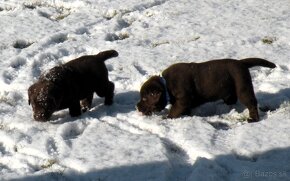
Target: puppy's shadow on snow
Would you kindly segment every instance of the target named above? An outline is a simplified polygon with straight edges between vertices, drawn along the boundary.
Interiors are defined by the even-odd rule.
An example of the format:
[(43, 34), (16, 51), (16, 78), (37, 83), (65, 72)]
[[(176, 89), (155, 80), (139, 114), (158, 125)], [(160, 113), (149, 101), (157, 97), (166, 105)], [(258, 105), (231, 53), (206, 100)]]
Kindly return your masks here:
[(115, 97), (115, 103), (121, 105), (133, 105), (135, 110), (135, 106), (138, 101), (140, 97), (140, 95), (138, 91), (127, 91), (129, 92), (124, 92), (116, 94)]
[[(230, 112), (234, 109), (235, 110), (239, 113), (241, 113), (247, 108), (242, 104), (238, 101), (236, 104), (230, 105), (225, 104), (222, 100), (218, 100), (220, 101), (206, 103), (197, 107), (193, 109), (192, 108), (191, 115), (193, 115), (203, 117), (213, 116), (226, 114)], [(289, 102), (290, 98), (290, 88), (285, 88), (287, 89), (282, 89), (276, 93), (272, 93), (260, 92), (256, 93), (256, 97), (258, 102), (258, 107), (261, 112), (264, 112), (273, 111), (277, 109), (286, 102)]]
[(265, 112), (268, 111), (273, 111), (279, 108), (284, 104), (290, 101), (290, 88), (280, 89), (277, 93), (257, 92), (256, 96), (258, 100), (260, 110)]
[(203, 117), (206, 117), (220, 115), (229, 113), (232, 109), (234, 109), (239, 113), (243, 112), (246, 107), (244, 106), (238, 101), (236, 104), (230, 105), (225, 104), (222, 100), (218, 100), (220, 101), (213, 102), (209, 102), (192, 109), (191, 111), (191, 115)]
[(128, 113), (136, 110), (135, 107), (139, 99), (139, 92), (137, 91), (126, 91), (128, 92), (123, 92), (115, 94), (114, 98), (114, 102), (112, 105), (108, 106), (107, 106), (103, 104), (104, 99), (102, 98), (98, 98), (94, 101), (92, 109), (88, 112), (89, 115), (93, 117), (97, 117), (97, 118), (108, 115), (111, 116), (115, 116), (119, 113)]
[[(266, 112), (273, 111), (280, 108), (281, 107), (290, 106), (290, 88), (285, 88), (287, 89), (282, 89), (279, 91), (275, 93), (260, 92), (256, 93), (256, 99), (257, 97), (260, 119), (261, 120), (263, 120), (266, 115), (267, 115)], [(242, 114), (247, 108), (242, 104), (238, 101), (236, 104), (230, 105), (225, 104), (222, 100), (218, 100), (220, 101), (206, 103), (195, 108), (191, 110), (191, 115), (194, 116), (204, 117), (219, 116), (226, 114), (228, 114), (233, 110), (242, 115), (239, 119), (243, 120), (244, 119), (245, 119)], [(222, 122), (216, 121), (213, 122), (209, 121), (207, 122), (216, 129), (219, 130), (226, 130), (231, 129), (231, 128), (230, 124)]]
[[(192, 109), (190, 115), (193, 116), (206, 117), (219, 116), (230, 113), (233, 109), (234, 110), (240, 114), (247, 108), (244, 106), (238, 101), (236, 104), (230, 105), (225, 104), (222, 100), (218, 100), (220, 101), (206, 103), (197, 107)], [(207, 121), (207, 123), (211, 125), (213, 127), (218, 130), (226, 130), (231, 129), (231, 125), (230, 124), (219, 121), (213, 121), (215, 122)]]

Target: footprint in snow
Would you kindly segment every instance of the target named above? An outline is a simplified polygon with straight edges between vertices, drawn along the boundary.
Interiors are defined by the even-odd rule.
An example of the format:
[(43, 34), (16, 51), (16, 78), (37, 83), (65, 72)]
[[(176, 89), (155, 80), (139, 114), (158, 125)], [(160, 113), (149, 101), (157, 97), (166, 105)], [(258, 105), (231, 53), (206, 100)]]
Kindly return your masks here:
[(1, 157), (6, 154), (6, 150), (4, 146), (3, 147), (3, 143), (0, 143), (0, 155)]
[(52, 156), (55, 155), (59, 154), (58, 153), (58, 151), (56, 143), (54, 139), (53, 138), (49, 138), (47, 141), (46, 146), (48, 154)]
[(17, 40), (13, 43), (13, 47), (17, 49), (24, 49), (28, 47), (34, 43), (35, 42), (31, 42), (24, 40)]
[(67, 123), (62, 126), (61, 127), (59, 131), (60, 131), (59, 133), (62, 138), (66, 143), (69, 146), (71, 146), (71, 140), (75, 139), (82, 135), (82, 134), (85, 130), (87, 126), (87, 124), (82, 122), (69, 122), (71, 123)]
[(219, 122), (207, 122), (216, 129), (219, 130), (227, 130), (231, 129), (231, 126), (225, 123)]
[(17, 58), (13, 60), (12, 60), (10, 65), (3, 73), (3, 78), (5, 79), (3, 79), (6, 84), (11, 84), (15, 79), (18, 75), (18, 70), (20, 70), (25, 64), (26, 66), (26, 59), (21, 57), (19, 57)]
[(51, 37), (51, 43), (58, 43), (56, 44), (61, 43), (62, 43), (68, 40), (68, 35), (63, 33), (58, 33), (60, 34), (57, 34)]
[(20, 57), (18, 57), (12, 61), (10, 65), (10, 67), (11, 67), (16, 70), (19, 70), (21, 67), (25, 65), (27, 61), (25, 60), (27, 59)]

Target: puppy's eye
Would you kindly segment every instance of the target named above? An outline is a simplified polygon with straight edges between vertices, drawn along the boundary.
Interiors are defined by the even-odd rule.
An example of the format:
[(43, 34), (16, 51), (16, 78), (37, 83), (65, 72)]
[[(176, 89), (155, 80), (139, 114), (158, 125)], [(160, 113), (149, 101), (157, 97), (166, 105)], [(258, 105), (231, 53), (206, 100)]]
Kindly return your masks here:
[(147, 98), (142, 98), (142, 101), (145, 101), (143, 102), (147, 101)]
[(154, 92), (149, 94), (151, 95), (149, 96), (154, 97), (156, 97), (161, 94), (158, 92)]

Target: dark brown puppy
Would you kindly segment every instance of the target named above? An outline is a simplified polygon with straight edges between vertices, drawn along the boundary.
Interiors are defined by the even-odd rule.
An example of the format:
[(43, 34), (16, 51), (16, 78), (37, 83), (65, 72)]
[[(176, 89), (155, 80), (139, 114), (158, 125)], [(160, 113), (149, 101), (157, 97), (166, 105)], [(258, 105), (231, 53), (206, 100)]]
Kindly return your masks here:
[(108, 80), (108, 72), (104, 62), (106, 59), (118, 56), (118, 52), (114, 50), (108, 50), (95, 55), (82, 56), (67, 63), (53, 68), (46, 73), (42, 74), (37, 82), (30, 86), (28, 90), (29, 102), (32, 106), (34, 119), (38, 121), (47, 121), (54, 112), (62, 109), (69, 108), (70, 115), (74, 117), (80, 115), (81, 111), (85, 111), (91, 107), (94, 92), (96, 92), (98, 96), (105, 97), (105, 105), (110, 105), (113, 103), (114, 89), (114, 84)]
[(228, 105), (235, 104), (238, 100), (248, 108), (250, 116), (249, 122), (255, 122), (259, 120), (259, 117), (257, 107), (257, 101), (255, 97), (251, 77), (248, 69), (255, 66), (261, 66), (275, 69), (276, 65), (266, 60), (257, 58), (249, 58), (237, 61), (232, 59), (213, 60), (201, 63), (177, 63), (164, 70), (161, 77), (157, 76), (153, 76), (142, 85), (140, 92), (141, 99), (137, 105), (137, 109), (145, 115), (149, 115), (154, 112), (163, 110), (167, 104), (167, 96), (172, 106), (167, 117), (172, 118), (176, 118), (190, 113), (190, 109), (198, 106), (204, 103), (214, 101), (221, 99)]

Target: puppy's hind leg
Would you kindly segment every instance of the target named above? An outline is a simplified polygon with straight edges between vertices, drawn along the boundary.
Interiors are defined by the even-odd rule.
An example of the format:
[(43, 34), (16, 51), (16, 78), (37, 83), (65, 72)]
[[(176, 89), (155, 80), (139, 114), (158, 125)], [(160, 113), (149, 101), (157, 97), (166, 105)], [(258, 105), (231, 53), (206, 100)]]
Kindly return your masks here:
[(105, 99), (104, 104), (107, 105), (112, 105), (113, 103), (114, 91), (114, 87), (115, 89), (114, 83), (113, 83), (109, 81), (107, 85), (107, 89), (105, 95)]
[(237, 76), (236, 79), (236, 85), (237, 95), (241, 103), (245, 105), (248, 108), (249, 112), (249, 117), (248, 122), (255, 122), (259, 121), (259, 116), (257, 106), (257, 101), (255, 96), (253, 87), (251, 79), (249, 72), (244, 73), (246, 74), (240, 74), (244, 76)]
[(86, 112), (86, 111), (90, 110), (93, 98), (93, 93), (90, 94), (84, 99), (80, 101), (81, 108), (82, 112)]
[(249, 111), (250, 117), (248, 120), (249, 123), (256, 122), (260, 121), (259, 120), (259, 116), (257, 106), (251, 106), (253, 107), (248, 107)]
[(109, 81), (105, 81), (107, 82), (103, 84), (102, 87), (97, 88), (96, 92), (99, 97), (105, 97), (104, 105), (105, 103), (105, 105), (109, 105), (113, 104), (114, 90), (115, 86), (113, 85), (115, 84)]
[(78, 101), (74, 101), (70, 104), (69, 108), (69, 112), (72, 117), (76, 117), (81, 115), (81, 110), (80, 101), (76, 100)]
[(238, 95), (240, 102), (246, 106), (248, 108), (249, 112), (249, 117), (248, 122), (255, 122), (259, 121), (259, 116), (257, 106), (257, 101), (254, 94), (253, 90), (250, 90), (249, 88), (243, 91), (244, 92), (239, 92), (239, 95)]

